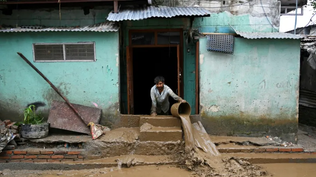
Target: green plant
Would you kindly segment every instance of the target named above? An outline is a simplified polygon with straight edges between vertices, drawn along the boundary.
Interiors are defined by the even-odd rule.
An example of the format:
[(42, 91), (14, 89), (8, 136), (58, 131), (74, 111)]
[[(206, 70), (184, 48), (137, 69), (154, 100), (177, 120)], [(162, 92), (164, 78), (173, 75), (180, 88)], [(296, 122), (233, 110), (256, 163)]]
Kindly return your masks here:
[(31, 105), (25, 109), (24, 112), (24, 119), (23, 123), (26, 124), (38, 124), (42, 123), (44, 118), (41, 116), (36, 114), (35, 111), (35, 106), (33, 105)]

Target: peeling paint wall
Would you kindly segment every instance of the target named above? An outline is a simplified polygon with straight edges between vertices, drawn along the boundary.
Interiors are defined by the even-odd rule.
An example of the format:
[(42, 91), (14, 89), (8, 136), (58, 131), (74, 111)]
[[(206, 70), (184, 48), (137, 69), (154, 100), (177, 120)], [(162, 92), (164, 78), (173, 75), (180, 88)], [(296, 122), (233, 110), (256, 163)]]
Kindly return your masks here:
[(171, 0), (167, 1), (163, 1), (162, 5), (175, 6), (196, 7), (196, 6), (205, 8), (211, 12), (211, 17), (207, 18), (201, 18), (197, 24), (200, 28), (200, 31), (205, 32), (230, 33), (231, 26), (240, 31), (251, 32), (257, 31), (270, 32), (274, 32), (279, 31), (281, 2), (277, 0), (193, 0)]
[(203, 123), (209, 133), (213, 134), (228, 135), (262, 136), (267, 135), (275, 135), (294, 142), (297, 133), (299, 85), (299, 76), (300, 40), (275, 40), (271, 39), (251, 40), (235, 37), (234, 54), (226, 54), (207, 51), (206, 38), (200, 40), (200, 110)]
[[(10, 119), (14, 121), (22, 121), (23, 118), (22, 113), (27, 104), (38, 101), (44, 101), (47, 105), (39, 110), (47, 117), (52, 100), (59, 100), (63, 101), (44, 79), (38, 74), (17, 55), (17, 52), (24, 54), (54, 85), (59, 88), (64, 95), (73, 103), (94, 107), (97, 106), (102, 109), (102, 116), (101, 123), (106, 124), (112, 124), (119, 115), (119, 65), (118, 32), (42, 32), (38, 33), (34, 32), (26, 32), (22, 33), (0, 33), (0, 79), (0, 119)], [(96, 62), (47, 62), (41, 63), (33, 61), (33, 43), (76, 43), (79, 42), (95, 42)], [(90, 17), (85, 17), (82, 10), (68, 11), (62, 11), (62, 20), (58, 19), (58, 11), (38, 11), (23, 10), (13, 13), (10, 20), (8, 15), (3, 19), (3, 15), (0, 16), (2, 22), (6, 22), (6, 25), (12, 25), (19, 19), (19, 25), (43, 25), (47, 26), (64, 25), (88, 25), (103, 21), (108, 11), (103, 12), (99, 11), (98, 19), (94, 19)], [(18, 19), (14, 14), (20, 13)], [(94, 14), (92, 9), (89, 14)]]

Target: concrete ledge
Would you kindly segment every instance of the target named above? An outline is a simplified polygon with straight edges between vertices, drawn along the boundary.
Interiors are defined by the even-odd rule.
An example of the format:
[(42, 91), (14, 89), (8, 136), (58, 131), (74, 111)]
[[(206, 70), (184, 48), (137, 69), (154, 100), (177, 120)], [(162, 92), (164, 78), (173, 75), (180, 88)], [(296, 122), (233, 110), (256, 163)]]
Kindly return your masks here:
[(151, 129), (147, 130), (141, 130), (140, 133), (139, 140), (142, 141), (182, 141), (182, 129), (179, 127), (152, 127)]
[(148, 116), (143, 116), (141, 117), (140, 118), (140, 125), (141, 127), (144, 123), (148, 123), (154, 126), (165, 127), (181, 127), (181, 123), (180, 119), (172, 116), (154, 116), (156, 117)]
[(18, 164), (20, 170), (74, 170), (91, 169), (109, 167), (118, 167), (118, 161), (122, 162), (122, 167), (129, 163), (136, 166), (145, 165), (154, 165), (177, 164), (178, 162), (171, 156), (154, 156), (132, 155), (125, 155), (123, 156), (116, 156), (108, 158), (104, 158), (95, 160), (75, 161), (50, 162), (46, 161), (41, 161), (33, 163), (22, 162), (16, 163), (17, 162), (5, 163), (0, 164), (0, 171), (5, 169), (16, 170)]
[(294, 154), (286, 153), (264, 153), (266, 154), (258, 153), (230, 153), (228, 154), (222, 154), (223, 157), (232, 157), (245, 159), (251, 162), (252, 163), (316, 163), (316, 153), (298, 153)]

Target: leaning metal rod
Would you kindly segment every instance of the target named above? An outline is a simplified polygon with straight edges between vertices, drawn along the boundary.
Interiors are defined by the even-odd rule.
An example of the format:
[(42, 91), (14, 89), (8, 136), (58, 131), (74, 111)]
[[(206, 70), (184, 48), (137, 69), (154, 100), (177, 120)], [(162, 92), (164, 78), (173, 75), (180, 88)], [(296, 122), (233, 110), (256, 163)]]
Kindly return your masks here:
[(64, 99), (67, 104), (75, 113), (81, 120), (84, 124), (87, 124), (79, 113), (68, 100), (65, 96), (63, 96), (61, 92), (41, 73), (25, 56), (23, 54), (19, 52), (16, 53), (28, 64), (40, 75), (44, 78), (43, 79), (47, 81), (50, 85), (58, 94), (59, 95)]

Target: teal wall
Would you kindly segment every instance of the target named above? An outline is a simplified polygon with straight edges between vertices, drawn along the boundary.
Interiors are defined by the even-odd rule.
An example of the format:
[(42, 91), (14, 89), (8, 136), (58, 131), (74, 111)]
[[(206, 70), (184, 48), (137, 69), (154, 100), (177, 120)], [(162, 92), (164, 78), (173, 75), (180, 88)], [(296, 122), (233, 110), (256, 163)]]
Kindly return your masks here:
[(246, 32), (278, 32), (279, 30), (278, 28), (273, 25), (269, 23), (268, 19), (263, 15), (254, 15), (246, 14), (238, 15), (234, 15), (229, 12), (224, 11), (226, 12), (217, 13), (213, 13), (212, 12), (211, 17), (207, 17), (197, 18), (194, 22), (195, 27), (199, 28), (199, 31), (203, 33), (203, 32), (210, 33), (234, 33), (232, 27), (236, 30)]
[(263, 39), (251, 40), (235, 37), (234, 54), (227, 54), (207, 51), (206, 38), (200, 39), (200, 105), (201, 117), (208, 132), (212, 134), (257, 136), (270, 135), (280, 136), (293, 142), (297, 133), (299, 86), (299, 76), (300, 40), (291, 40)]
[[(107, 121), (112, 122), (119, 116), (119, 68), (118, 33), (110, 32), (101, 33), (91, 32), (47, 32), (37, 33), (0, 33), (0, 86), (1, 90), (0, 95), (0, 119), (10, 119), (15, 121), (22, 120), (22, 113), (27, 104), (38, 101), (43, 101), (48, 105), (42, 111), (47, 115), (52, 100), (62, 100), (49, 85), (49, 84), (17, 55), (17, 52), (21, 52), (26, 57), (56, 86), (60, 89), (65, 96), (73, 103), (89, 106), (93, 106), (95, 102), (103, 111), (103, 118), (101, 123), (106, 124)], [(32, 47), (33, 43), (76, 43), (84, 41), (95, 42), (96, 62), (44, 62), (46, 63), (33, 62), (33, 56)]]

